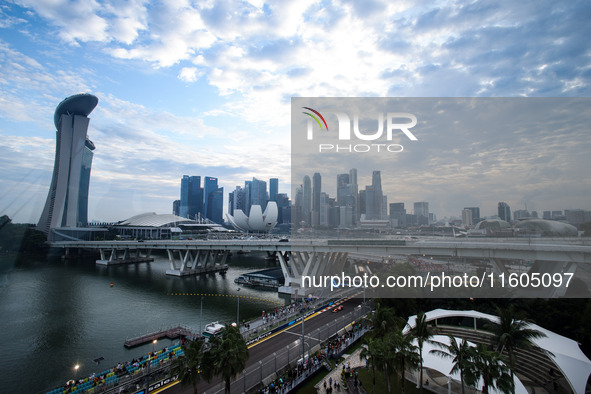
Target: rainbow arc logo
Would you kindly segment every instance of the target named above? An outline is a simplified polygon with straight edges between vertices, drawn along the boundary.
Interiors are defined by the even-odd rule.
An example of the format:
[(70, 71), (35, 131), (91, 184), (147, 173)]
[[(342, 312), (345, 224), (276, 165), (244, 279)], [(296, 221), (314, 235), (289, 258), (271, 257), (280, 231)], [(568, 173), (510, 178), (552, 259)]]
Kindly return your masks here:
[[(318, 124), (321, 130), (324, 130), (322, 124), (318, 118), (319, 117), (322, 121), (326, 129), (328, 132), (328, 128), (327, 123), (322, 115), (317, 111), (309, 107), (301, 107), (303, 108), (310, 111), (314, 113), (315, 114), (312, 114), (308, 112), (303, 112), (303, 114), (305, 114), (309, 116), (315, 120)], [(318, 117), (314, 116), (317, 115)]]

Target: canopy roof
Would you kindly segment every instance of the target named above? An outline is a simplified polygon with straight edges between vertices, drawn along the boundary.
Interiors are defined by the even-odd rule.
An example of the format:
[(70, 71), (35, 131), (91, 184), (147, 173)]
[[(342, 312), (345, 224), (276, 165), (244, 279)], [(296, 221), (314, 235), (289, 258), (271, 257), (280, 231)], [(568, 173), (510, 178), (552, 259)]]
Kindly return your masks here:
[[(579, 393), (584, 393), (588, 379), (591, 373), (591, 361), (580, 349), (577, 342), (565, 337), (545, 329), (535, 324), (531, 323), (526, 327), (545, 333), (546, 337), (531, 340), (533, 344), (539, 347), (547, 354), (550, 359), (554, 361), (557, 367), (565, 377), (574, 392)], [(496, 316), (487, 314), (471, 310), (467, 311), (457, 311), (451, 310), (437, 309), (426, 313), (426, 321), (430, 321), (447, 317), (471, 317), (479, 319), (484, 319), (498, 323), (500, 319)], [(406, 333), (415, 326), (417, 316), (415, 315), (410, 317), (404, 331)], [(440, 372), (448, 374), (447, 372), (441, 371)]]
[[(459, 372), (450, 373), (453, 368), (453, 363), (452, 359), (438, 356), (437, 354), (431, 353), (431, 350), (442, 350), (441, 347), (429, 342), (424, 342), (423, 347), (423, 366), (427, 368), (435, 370), (457, 381), (460, 381), (460, 376)], [(527, 394), (528, 392), (522, 382), (515, 375), (514, 379), (515, 385), (515, 394)], [(447, 346), (450, 344), (450, 340), (448, 336), (444, 335), (434, 335), (431, 340)], [(482, 389), (483, 383), (482, 378), (478, 385), (478, 389)], [(496, 393), (499, 391), (489, 388), (489, 393)], [(475, 344), (468, 342), (469, 346), (475, 346)], [(412, 344), (417, 345), (416, 338)]]

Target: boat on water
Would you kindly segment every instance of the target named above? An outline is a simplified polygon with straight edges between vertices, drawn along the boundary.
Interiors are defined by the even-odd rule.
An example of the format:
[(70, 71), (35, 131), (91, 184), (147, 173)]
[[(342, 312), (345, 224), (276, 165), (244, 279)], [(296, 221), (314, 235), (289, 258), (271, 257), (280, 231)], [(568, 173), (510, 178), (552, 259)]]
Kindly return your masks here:
[(206, 325), (204, 330), (203, 331), (203, 336), (207, 338), (218, 336), (220, 335), (225, 327), (225, 326), (216, 321), (217, 322), (213, 322)]
[(249, 273), (245, 273), (244, 275), (240, 276), (234, 280), (234, 283), (248, 286), (257, 287), (277, 288), (283, 285), (285, 281), (281, 268), (272, 268), (259, 271)]

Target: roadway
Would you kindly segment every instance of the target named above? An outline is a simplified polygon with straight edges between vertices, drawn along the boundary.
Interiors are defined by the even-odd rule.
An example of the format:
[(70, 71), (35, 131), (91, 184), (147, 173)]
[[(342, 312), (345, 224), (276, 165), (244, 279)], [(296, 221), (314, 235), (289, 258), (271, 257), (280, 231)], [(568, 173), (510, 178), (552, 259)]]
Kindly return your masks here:
[(591, 246), (587, 239), (577, 238), (462, 238), (448, 238), (423, 238), (407, 240), (393, 239), (291, 239), (288, 243), (272, 239), (240, 240), (148, 240), (140, 242), (136, 241), (61, 241), (51, 243), (52, 247), (65, 249), (76, 248), (109, 250), (113, 249), (154, 250), (196, 250), (235, 251), (246, 250), (253, 251), (327, 253), (338, 252), (372, 254), (381, 256), (396, 255), (427, 255), (459, 258), (500, 259), (515, 259), (580, 263), (591, 264)]
[[(274, 372), (276, 366), (278, 371), (287, 364), (288, 358), (292, 367), (302, 356), (302, 346), (301, 342), (302, 332), (301, 323), (298, 322), (289, 327), (250, 346), (249, 351), (250, 355), (246, 368), (246, 384), (247, 388), (260, 381), (260, 376), (266, 377)], [(332, 312), (334, 307), (327, 308), (307, 317), (304, 323), (305, 333), (305, 348), (306, 354), (322, 341), (344, 327), (350, 324), (361, 312), (360, 308), (355, 308), (362, 304), (362, 300), (353, 298), (342, 303), (343, 309), (336, 313)], [(161, 392), (168, 394), (190, 394), (194, 391), (190, 385), (183, 387), (176, 382)], [(200, 393), (216, 393), (222, 379), (215, 379), (210, 383), (203, 381), (198, 385)], [(232, 393), (239, 393), (244, 391), (243, 373), (232, 384)]]

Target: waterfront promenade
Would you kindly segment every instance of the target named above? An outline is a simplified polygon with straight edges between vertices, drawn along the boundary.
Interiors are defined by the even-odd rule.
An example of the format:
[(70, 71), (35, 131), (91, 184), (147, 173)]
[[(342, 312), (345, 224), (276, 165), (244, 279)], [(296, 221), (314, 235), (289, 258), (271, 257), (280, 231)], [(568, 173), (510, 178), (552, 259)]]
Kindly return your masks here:
[[(246, 372), (232, 385), (240, 392), (273, 378), (277, 372), (289, 365), (295, 365), (305, 351), (306, 356), (318, 350), (321, 342), (325, 341), (361, 316), (360, 300), (336, 301), (344, 307), (336, 316), (332, 314), (333, 304), (319, 309), (320, 301), (313, 304), (309, 302), (295, 303), (283, 308), (285, 313), (269, 312), (266, 318), (258, 318), (248, 322), (243, 326), (251, 328), (242, 330), (244, 336), (250, 343), (250, 357)], [(184, 388), (168, 377), (172, 360), (183, 352), (177, 344), (167, 348), (151, 353), (149, 358), (145, 356), (80, 379), (80, 383), (71, 382), (68, 388), (77, 388), (72, 392), (87, 393), (116, 393), (120, 392), (139, 393), (145, 387), (148, 361), (150, 363), (152, 380), (150, 392), (158, 392), (164, 388), (167, 393), (184, 392)], [(202, 382), (200, 391), (214, 393), (224, 389), (214, 382), (209, 384)], [(301, 344), (301, 319), (300, 312), (304, 312), (306, 317), (304, 348)], [(43, 392), (61, 392), (59, 388)], [(93, 385), (93, 381), (99, 383)]]

